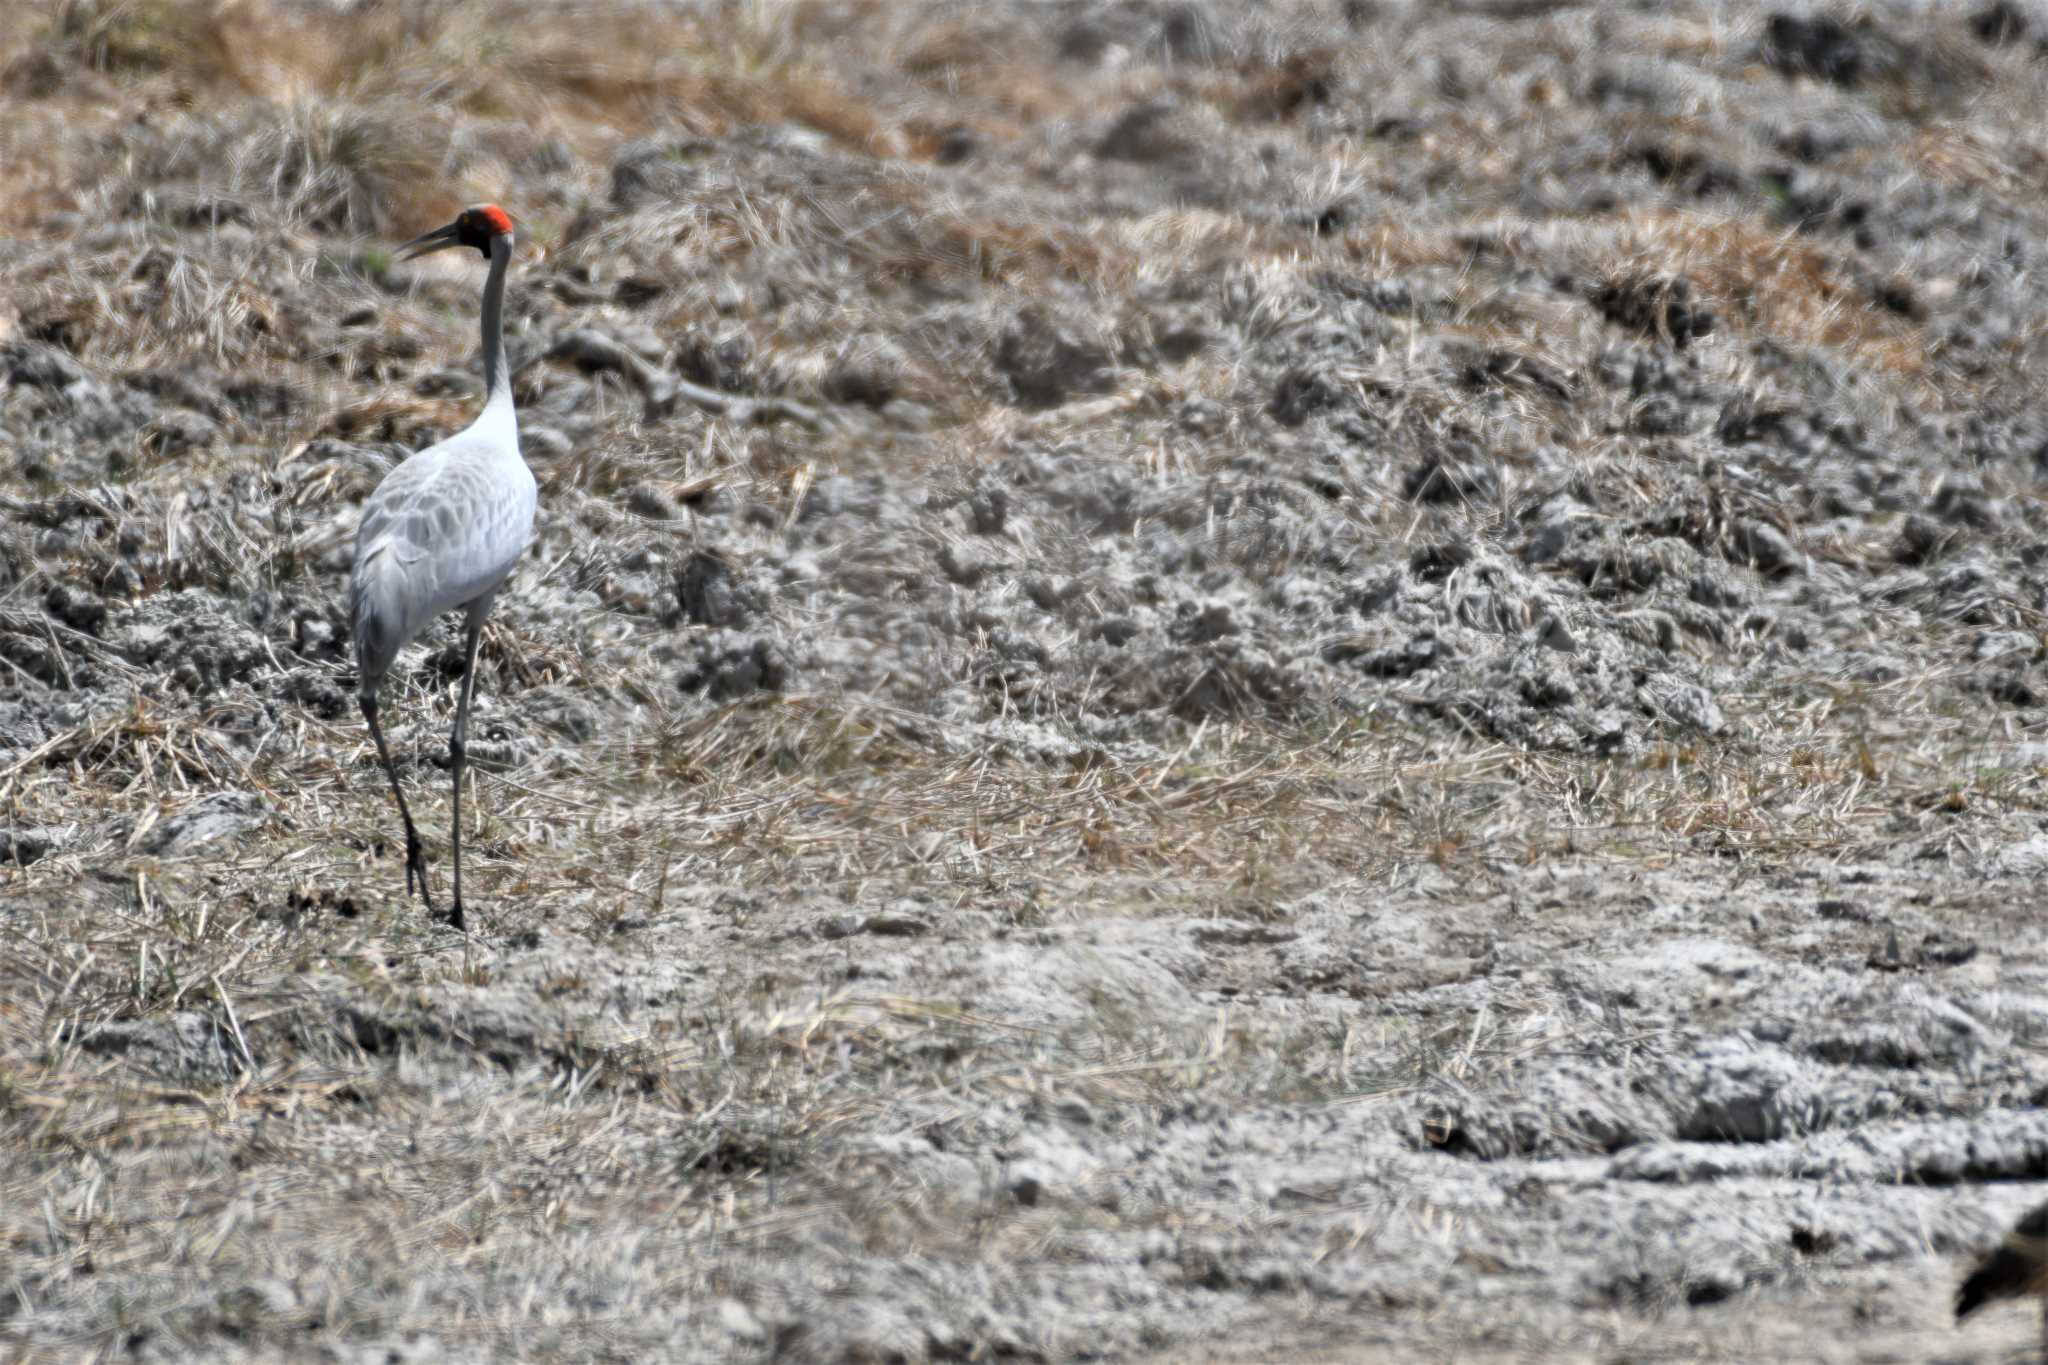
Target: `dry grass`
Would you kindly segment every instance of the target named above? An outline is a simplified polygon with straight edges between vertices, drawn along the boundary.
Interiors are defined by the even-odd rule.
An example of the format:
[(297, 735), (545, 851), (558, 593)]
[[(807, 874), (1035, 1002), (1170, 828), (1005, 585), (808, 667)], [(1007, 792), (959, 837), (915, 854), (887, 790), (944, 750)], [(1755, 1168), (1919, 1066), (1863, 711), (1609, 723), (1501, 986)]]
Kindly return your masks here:
[(1617, 245), (1617, 266), (1647, 266), (1689, 279), (1730, 318), (1752, 334), (1780, 338), (1804, 347), (1826, 347), (1934, 402), (1950, 396), (1923, 382), (1928, 361), (1926, 336), (1908, 320), (1870, 306), (1867, 292), (1843, 276), (1836, 257), (1787, 228), (1768, 227), (1749, 219), (1675, 213), (1642, 216), (1630, 221)]
[[(1758, 750), (1675, 746), (1631, 765), (1535, 756), (1357, 721), (1292, 734), (1212, 727), (1182, 751), (1139, 763), (1092, 756), (1066, 769), (955, 749), (927, 717), (813, 697), (744, 702), (613, 744), (582, 744), (545, 770), (480, 780), (469, 875), (487, 891), (482, 942), (450, 948), (403, 903), (377, 774), (356, 727), (312, 725), (262, 760), (221, 748), (201, 721), (135, 712), (79, 726), (8, 770), (0, 803), (21, 824), (187, 809), (206, 790), (263, 791), (275, 813), (240, 855), (129, 859), (122, 881), (95, 881), (105, 852), (80, 843), (10, 878), (0, 1121), (17, 1156), (4, 1189), (13, 1281), (40, 1312), (70, 1312), (93, 1281), (127, 1285), (135, 1316), (104, 1318), (95, 1345), (137, 1330), (188, 1351), (229, 1336), (281, 1344), (294, 1332), (373, 1342), (430, 1330), (462, 1283), (472, 1338), (510, 1350), (644, 1336), (664, 1296), (715, 1297), (751, 1264), (845, 1237), (867, 1257), (1032, 1259), (1068, 1237), (1237, 1229), (1233, 1215), (1167, 1203), (1090, 1204), (1085, 1184), (1044, 1207), (999, 1206), (907, 1179), (869, 1148), (876, 1130), (972, 1146), (984, 1118), (1026, 1098), (1050, 1112), (1121, 1116), (1212, 1103), (1238, 1113), (1384, 1105), (1501, 1084), (1515, 1067), (1612, 1046), (1537, 997), (1487, 1014), (1284, 1022), (1252, 1007), (1224, 1008), (1196, 1035), (1117, 995), (1096, 998), (1085, 1023), (1037, 1022), (979, 1008), (946, 980), (836, 984), (770, 952), (723, 962), (723, 935), (776, 936), (822, 900), (861, 942), (947, 942), (952, 918), (990, 916), (1014, 934), (1075, 930), (1100, 917), (1215, 925), (1218, 943), (1284, 942), (1301, 899), (1329, 886), (1392, 884), (1430, 867), (1472, 900), (1510, 882), (1505, 863), (1644, 874), (1708, 852), (1747, 863), (1848, 855), (1887, 839), (1902, 810), (1967, 831), (2000, 812), (2040, 818), (2041, 773), (1957, 766), (1980, 747), (1962, 719), (1940, 728), (1912, 708), (1912, 688), (1820, 708), (1779, 700), (1739, 719), (1773, 738)], [(1458, 985), (1473, 969), (1451, 961), (1360, 984), (1365, 1000)], [(540, 1310), (557, 1289), (605, 1285), (610, 1312)], [(422, 1288), (394, 1296), (380, 1278), (402, 1264)], [(603, 1003), (624, 987), (647, 1003), (624, 1011)]]
[[(423, 4), (332, 9), (248, 0), (203, 5), (174, 0), (38, 0), (0, 48), (7, 88), (29, 111), (91, 120), (116, 88), (127, 101), (208, 112), (245, 108), (276, 129), (272, 146), (230, 150), (225, 159), (315, 202), (292, 207), (318, 221), (341, 201), (336, 225), (382, 230), (431, 218), (451, 204), (504, 192), (488, 169), (468, 168), (463, 183), (450, 185), (435, 151), (454, 119), (515, 123), (526, 147), (554, 138), (597, 160), (625, 139), (663, 127), (716, 136), (740, 125), (794, 122), (865, 153), (904, 156), (931, 143), (906, 133), (902, 116), (849, 93), (809, 37), (813, 6), (732, 6), (710, 13), (662, 5)], [(44, 144), (18, 171), (12, 222), (23, 227), (51, 202), (50, 187), (38, 177), (63, 164)]]

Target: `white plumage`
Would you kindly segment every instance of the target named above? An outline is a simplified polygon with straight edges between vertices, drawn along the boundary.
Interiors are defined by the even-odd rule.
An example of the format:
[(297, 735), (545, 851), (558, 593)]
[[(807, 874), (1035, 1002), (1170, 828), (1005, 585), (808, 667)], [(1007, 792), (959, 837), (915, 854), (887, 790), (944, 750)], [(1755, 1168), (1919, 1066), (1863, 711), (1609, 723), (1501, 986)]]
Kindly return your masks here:
[(480, 599), (500, 585), (516, 564), (529, 538), (535, 506), (535, 482), (517, 450), (512, 408), (507, 404), (486, 410), (475, 426), (411, 456), (385, 477), (365, 505), (359, 527), (352, 585), (358, 604), (355, 617), (365, 674), (383, 675), (400, 647), (441, 614)]
[(378, 721), (378, 688), (400, 650), (443, 612), (465, 610), (466, 667), (451, 742), (453, 776), (451, 925), (463, 927), (460, 810), (467, 724), (483, 621), (530, 539), (536, 502), (536, 482), (519, 451), (516, 418), (502, 342), (502, 294), (513, 243), (512, 221), (494, 205), (466, 209), (452, 224), (407, 243), (400, 254), (408, 258), (455, 246), (475, 247), (491, 262), (481, 305), (486, 398), (483, 410), (467, 429), (411, 456), (388, 474), (365, 502), (357, 533), (349, 605), (359, 670), (359, 702), (397, 798), (406, 834), (408, 895), (416, 884), (432, 915), (422, 848)]

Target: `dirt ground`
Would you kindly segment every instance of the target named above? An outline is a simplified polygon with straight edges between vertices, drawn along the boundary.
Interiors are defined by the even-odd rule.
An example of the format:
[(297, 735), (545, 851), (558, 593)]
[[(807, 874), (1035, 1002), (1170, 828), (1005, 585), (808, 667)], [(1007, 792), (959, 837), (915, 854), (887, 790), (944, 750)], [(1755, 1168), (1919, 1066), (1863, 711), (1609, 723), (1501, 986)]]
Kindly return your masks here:
[[(2031, 1305), (1949, 1321), (1961, 1274), (2048, 1190), (2048, 405), (2048, 13), (2031, 4), (1889, 5), (768, 0), (656, 5), (430, 0), (33, 0), (0, 35), (0, 1356), (10, 1360), (1249, 1361), (2004, 1361), (2041, 1339)], [(474, 413), (478, 261), (395, 262), (394, 245), (485, 199), (521, 220), (506, 321), (539, 525), (484, 638), (465, 812), (467, 935), (407, 901), (395, 809), (356, 707), (343, 590), (359, 503), (392, 463)], [(452, 619), (407, 651), (385, 688), (384, 720), (446, 894), (449, 730), (463, 659)]]

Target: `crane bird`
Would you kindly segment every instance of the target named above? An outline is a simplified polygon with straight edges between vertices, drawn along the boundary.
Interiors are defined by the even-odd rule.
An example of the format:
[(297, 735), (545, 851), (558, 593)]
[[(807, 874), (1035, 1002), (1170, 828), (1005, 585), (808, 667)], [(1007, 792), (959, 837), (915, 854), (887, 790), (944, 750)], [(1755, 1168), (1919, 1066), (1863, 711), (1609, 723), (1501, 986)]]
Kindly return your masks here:
[(452, 853), (454, 868), (449, 924), (462, 929), (461, 805), (466, 733), (483, 622), (531, 536), (537, 493), (535, 478), (520, 453), (514, 404), (502, 338), (502, 308), (506, 274), (514, 244), (513, 221), (501, 208), (488, 204), (467, 208), (451, 223), (403, 245), (400, 260), (455, 247), (474, 247), (490, 262), (480, 311), (486, 401), (469, 427), (408, 457), (382, 479), (365, 503), (357, 532), (349, 599), (359, 676), (359, 703), (397, 800), (405, 831), (408, 899), (416, 883), (430, 916), (435, 914), (422, 847), (378, 718), (378, 689), (400, 650), (441, 614), (463, 609), (466, 661), (450, 746), (453, 775)]
[[(1995, 1248), (1986, 1253), (1958, 1290), (1954, 1314), (1959, 1321), (1986, 1304), (1997, 1300), (2048, 1296), (2048, 1203), (2027, 1213)], [(2048, 1358), (2048, 1301), (2043, 1304), (2043, 1354)]]

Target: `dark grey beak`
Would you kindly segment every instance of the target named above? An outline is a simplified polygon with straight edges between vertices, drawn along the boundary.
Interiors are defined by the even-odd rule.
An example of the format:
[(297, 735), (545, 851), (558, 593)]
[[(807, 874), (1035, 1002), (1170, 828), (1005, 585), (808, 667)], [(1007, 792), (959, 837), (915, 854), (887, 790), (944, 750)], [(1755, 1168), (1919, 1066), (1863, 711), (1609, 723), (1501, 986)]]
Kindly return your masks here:
[(397, 256), (398, 260), (408, 260), (462, 244), (460, 238), (461, 224), (457, 221), (418, 237), (406, 243), (398, 249)]

